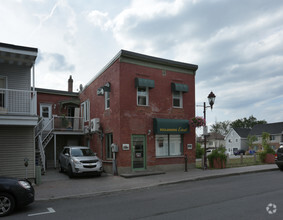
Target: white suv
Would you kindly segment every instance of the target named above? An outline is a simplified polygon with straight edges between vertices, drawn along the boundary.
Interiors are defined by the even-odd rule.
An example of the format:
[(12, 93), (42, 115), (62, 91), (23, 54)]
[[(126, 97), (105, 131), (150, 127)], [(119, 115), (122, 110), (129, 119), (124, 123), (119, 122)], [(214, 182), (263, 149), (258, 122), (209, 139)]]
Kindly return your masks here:
[(103, 167), (102, 162), (90, 148), (82, 146), (66, 146), (60, 154), (59, 159), (59, 172), (67, 171), (68, 174), (71, 179), (75, 174), (81, 174), (85, 173), (92, 174), (92, 173), (97, 174), (99, 177), (103, 171)]

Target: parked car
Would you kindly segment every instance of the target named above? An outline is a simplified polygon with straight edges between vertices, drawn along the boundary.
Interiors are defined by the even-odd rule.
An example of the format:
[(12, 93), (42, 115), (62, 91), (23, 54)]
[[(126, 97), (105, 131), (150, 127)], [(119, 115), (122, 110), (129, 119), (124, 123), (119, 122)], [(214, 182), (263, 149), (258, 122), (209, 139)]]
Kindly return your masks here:
[(76, 175), (83, 174), (95, 174), (99, 176), (100, 176), (103, 171), (103, 166), (102, 162), (90, 148), (83, 146), (66, 146), (60, 154), (59, 159), (59, 172), (64, 172), (65, 170), (68, 174), (70, 178), (71, 178)]
[(15, 208), (19, 208), (27, 205), (33, 202), (34, 200), (34, 189), (32, 185), (29, 181), (25, 179), (21, 179), (6, 177), (0, 177), (0, 217), (5, 216), (11, 214), (14, 210)]
[(275, 162), (278, 167), (282, 172), (283, 170), (283, 145), (281, 145), (278, 149), (275, 155)]
[(206, 154), (207, 156), (211, 154), (213, 150), (212, 149), (208, 149), (207, 151), (206, 149)]
[(235, 157), (237, 155), (241, 155), (241, 154), (245, 155), (245, 150), (241, 150), (243, 149), (235, 151), (234, 152)]

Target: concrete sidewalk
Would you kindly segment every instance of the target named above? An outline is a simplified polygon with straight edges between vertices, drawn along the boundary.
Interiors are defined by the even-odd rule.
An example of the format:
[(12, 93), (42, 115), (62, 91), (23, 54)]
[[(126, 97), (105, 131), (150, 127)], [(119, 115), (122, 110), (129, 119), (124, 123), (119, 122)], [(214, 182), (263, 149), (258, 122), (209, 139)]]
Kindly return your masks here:
[(124, 178), (120, 176), (115, 176), (107, 174), (104, 174), (100, 177), (82, 177), (71, 179), (65, 174), (59, 173), (58, 170), (47, 170), (47, 174), (42, 177), (42, 184), (34, 186), (36, 194), (35, 196), (35, 200), (45, 200), (75, 197), (80, 197), (115, 192), (138, 189), (156, 186), (176, 183), (206, 179), (233, 175), (237, 175), (249, 173), (262, 172), (273, 170), (278, 170), (278, 167), (274, 164), (269, 164), (267, 165), (262, 165), (232, 168), (207, 170), (195, 169), (189, 169), (188, 172), (181, 171), (167, 172), (163, 174), (146, 176), (142, 176), (134, 178)]

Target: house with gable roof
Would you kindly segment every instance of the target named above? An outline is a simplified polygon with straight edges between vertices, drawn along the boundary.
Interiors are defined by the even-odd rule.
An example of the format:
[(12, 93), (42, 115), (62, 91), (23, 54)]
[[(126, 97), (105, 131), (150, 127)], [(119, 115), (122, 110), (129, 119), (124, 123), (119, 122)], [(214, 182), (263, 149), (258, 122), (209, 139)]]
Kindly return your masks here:
[(225, 137), (225, 143), (226, 151), (229, 155), (233, 155), (235, 151), (240, 150), (248, 150), (248, 136), (251, 130), (252, 129), (244, 128), (231, 128), (227, 135)]
[(270, 138), (269, 143), (270, 147), (275, 150), (279, 148), (280, 145), (283, 145), (283, 122), (279, 122), (277, 123), (261, 124), (255, 125), (252, 129), (249, 135), (256, 136), (257, 140), (253, 143), (253, 150), (257, 151), (259, 150), (263, 150), (262, 147), (262, 133), (265, 132), (269, 133), (270, 134)]

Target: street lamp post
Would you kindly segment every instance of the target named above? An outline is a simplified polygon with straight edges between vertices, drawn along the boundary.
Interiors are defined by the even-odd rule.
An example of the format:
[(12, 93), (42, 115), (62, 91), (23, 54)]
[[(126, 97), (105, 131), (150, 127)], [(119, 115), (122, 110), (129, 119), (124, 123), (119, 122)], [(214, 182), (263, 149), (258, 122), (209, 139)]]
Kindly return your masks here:
[(215, 101), (216, 96), (215, 95), (211, 90), (211, 92), (208, 96), (207, 99), (208, 97), (209, 106), (206, 106), (206, 102), (205, 101), (203, 106), (204, 108), (204, 133), (203, 131), (204, 139), (204, 169), (207, 169), (207, 165), (206, 148), (206, 140), (207, 136), (206, 119), (206, 108), (209, 107), (212, 109)]

